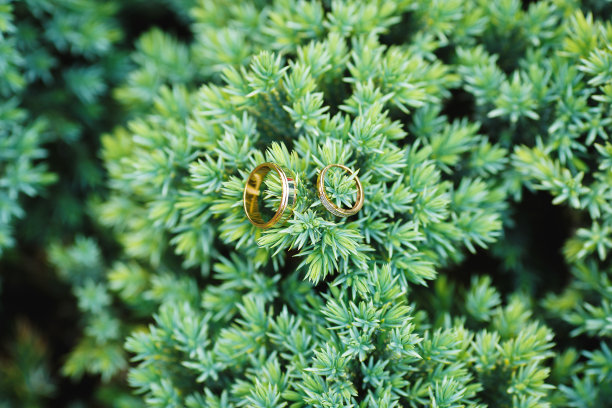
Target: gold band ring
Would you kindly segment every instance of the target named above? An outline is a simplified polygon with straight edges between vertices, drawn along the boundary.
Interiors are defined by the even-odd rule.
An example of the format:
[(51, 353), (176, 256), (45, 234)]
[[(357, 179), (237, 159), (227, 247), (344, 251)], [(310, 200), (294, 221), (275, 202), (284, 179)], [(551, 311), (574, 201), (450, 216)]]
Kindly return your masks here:
[(328, 197), (325, 192), (324, 180), (325, 174), (329, 168), (334, 167), (340, 168), (352, 175), (354, 174), (348, 167), (338, 164), (332, 164), (325, 167), (319, 174), (317, 181), (317, 188), (319, 197), (322, 203), (328, 211), (337, 216), (346, 217), (356, 214), (362, 207), (364, 202), (364, 195), (362, 186), (357, 176), (354, 177), (357, 190), (357, 201), (351, 209), (343, 209), (333, 204)]
[[(274, 163), (268, 162), (258, 165), (250, 174), (246, 183), (243, 195), (243, 204), (246, 215), (250, 222), (257, 227), (264, 229), (270, 228), (278, 222), (286, 220), (291, 214), (295, 205), (297, 194), (296, 184), (294, 178), (289, 178), (281, 168)], [(259, 197), (261, 193), (261, 185), (266, 175), (272, 170), (276, 172), (279, 176), (282, 189), (280, 204), (276, 212), (270, 220), (264, 222), (259, 209)]]

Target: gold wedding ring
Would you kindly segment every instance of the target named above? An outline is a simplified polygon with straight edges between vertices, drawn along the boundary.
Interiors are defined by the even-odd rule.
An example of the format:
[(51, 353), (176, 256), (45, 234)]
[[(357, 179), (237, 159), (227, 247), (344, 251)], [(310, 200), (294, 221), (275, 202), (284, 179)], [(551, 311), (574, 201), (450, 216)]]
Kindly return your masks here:
[[(243, 198), (244, 209), (247, 217), (251, 223), (257, 227), (264, 229), (270, 228), (277, 223), (285, 221), (291, 214), (294, 208), (296, 201), (297, 193), (295, 180), (288, 177), (280, 167), (274, 163), (267, 162), (259, 165), (251, 172), (248, 178), (244, 189)], [(282, 189), (280, 204), (275, 214), (266, 222), (262, 217), (259, 206), (259, 198), (261, 194), (261, 186), (265, 177), (271, 171), (275, 171), (279, 176)]]
[(325, 191), (325, 187), (324, 183), (325, 173), (332, 167), (337, 167), (342, 169), (351, 175), (354, 173), (346, 166), (339, 164), (330, 164), (324, 168), (320, 173), (317, 180), (317, 187), (319, 198), (326, 209), (334, 215), (342, 217), (347, 217), (355, 214), (362, 208), (364, 201), (364, 195), (362, 186), (357, 176), (354, 177), (357, 190), (357, 200), (353, 207), (349, 209), (344, 209), (337, 206), (331, 202)]

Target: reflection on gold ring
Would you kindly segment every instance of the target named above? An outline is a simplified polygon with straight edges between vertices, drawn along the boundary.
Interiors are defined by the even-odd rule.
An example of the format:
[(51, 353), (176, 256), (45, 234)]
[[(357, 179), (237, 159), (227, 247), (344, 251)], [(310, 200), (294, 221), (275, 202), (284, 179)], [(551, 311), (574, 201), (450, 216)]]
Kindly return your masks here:
[(349, 209), (344, 209), (337, 206), (331, 202), (325, 191), (324, 178), (327, 170), (333, 167), (337, 167), (342, 169), (352, 175), (354, 173), (347, 167), (340, 164), (330, 164), (321, 171), (317, 179), (317, 187), (319, 198), (326, 209), (334, 215), (342, 217), (347, 217), (355, 214), (362, 208), (364, 201), (364, 195), (362, 186), (357, 176), (354, 177), (357, 190), (357, 200), (353, 207)]
[[(252, 224), (262, 229), (266, 229), (271, 227), (280, 221), (286, 220), (291, 214), (295, 205), (297, 192), (294, 178), (289, 178), (281, 168), (274, 163), (267, 162), (259, 165), (250, 173), (246, 183), (243, 195), (243, 203), (245, 212), (247, 217)], [(261, 186), (265, 177), (270, 171), (275, 171), (279, 176), (282, 188), (280, 205), (276, 212), (271, 219), (267, 221), (263, 220), (259, 207), (259, 197), (261, 193)]]

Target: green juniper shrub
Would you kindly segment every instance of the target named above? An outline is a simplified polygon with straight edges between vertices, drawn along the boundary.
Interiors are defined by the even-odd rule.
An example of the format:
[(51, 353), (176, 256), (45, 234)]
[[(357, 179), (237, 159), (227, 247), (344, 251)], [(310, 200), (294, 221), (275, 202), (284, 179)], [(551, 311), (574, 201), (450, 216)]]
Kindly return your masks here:
[[(99, 144), (97, 134), (112, 117), (108, 92), (127, 68), (127, 52), (117, 52), (115, 47), (122, 37), (117, 18), (120, 3), (83, 0), (38, 1), (28, 0), (19, 2), (4, 0), (0, 2), (0, 259), (0, 279), (3, 283), (0, 306), (0, 406), (44, 407), (56, 398), (62, 399), (62, 380), (55, 371), (63, 337), (49, 325), (39, 322), (64, 315), (66, 304), (59, 302), (50, 310), (45, 310), (43, 298), (52, 296), (63, 297), (65, 288), (52, 278), (53, 272), (45, 263), (44, 248), (50, 240), (62, 240), (86, 225), (84, 199), (86, 193), (102, 186), (102, 169), (95, 157)], [(20, 293), (27, 296), (18, 299)]]
[[(608, 196), (607, 136), (610, 129), (611, 25), (571, 2), (543, 1), (523, 7), (519, 1), (387, 2), (296, 2), (286, 0), (268, 4), (201, 1), (192, 12), (193, 43), (172, 50), (192, 55), (179, 72), (195, 71), (206, 79), (200, 87), (187, 77), (146, 94), (128, 82), (115, 95), (126, 102), (145, 94), (154, 100), (151, 108), (103, 139), (103, 156), (109, 175), (110, 197), (95, 208), (100, 222), (112, 228), (124, 250), (123, 260), (106, 273), (110, 293), (135, 308), (155, 308), (152, 325), (135, 329), (124, 345), (134, 358), (127, 379), (149, 406), (280, 407), (496, 406), (500, 407), (601, 406), (610, 396), (608, 328), (609, 294), (606, 260), (610, 242)], [(546, 190), (552, 203), (574, 210), (576, 230), (564, 245), (563, 255), (573, 277), (565, 289), (536, 300), (537, 282), (518, 279), (525, 272), (511, 257), (539, 256), (516, 251), (503, 237), (514, 233), (516, 209), (528, 192)], [(247, 222), (242, 206), (242, 193), (248, 172), (264, 160), (278, 163), (298, 179), (298, 202), (290, 222), (262, 231)], [(335, 162), (357, 169), (367, 198), (360, 214), (345, 220), (331, 216), (317, 200), (314, 183), (319, 169)], [(494, 275), (474, 275), (468, 285), (438, 273), (460, 267), (468, 254), (488, 249), (522, 284), (497, 291)], [(328, 177), (327, 192), (333, 200), (348, 203), (346, 177)], [(454, 116), (447, 103), (459, 92), (471, 101), (464, 116)], [(572, 327), (572, 336), (562, 346), (555, 343), (560, 318)], [(581, 352), (586, 335), (601, 345)], [(155, 54), (174, 55), (163, 39)]]
[[(1, 196), (5, 197), (0, 211), (1, 249), (14, 244), (13, 223), (19, 217), (18, 237), (34, 242), (39, 242), (82, 227), (84, 214), (82, 202), (83, 190), (99, 187), (102, 180), (100, 166), (94, 162), (96, 142), (94, 136), (111, 116), (108, 101), (108, 88), (122, 76), (126, 66), (126, 54), (115, 50), (115, 45), (121, 40), (122, 34), (117, 20), (118, 2), (94, 2), (89, 0), (33, 1), (14, 2), (4, 0), (0, 6), (0, 82), (2, 134)], [(24, 201), (21, 196), (32, 196), (40, 194), (41, 188), (60, 176), (62, 181), (51, 187), (52, 200), (42, 206), (39, 201)], [(48, 173), (50, 167), (56, 175)]]
[[(108, 174), (108, 195), (90, 205), (99, 224), (112, 230), (123, 251), (115, 261), (104, 260), (94, 238), (78, 238), (72, 246), (52, 245), (49, 253), (61, 276), (71, 284), (83, 316), (84, 334), (62, 368), (65, 375), (102, 374), (103, 381), (120, 383), (127, 368), (127, 380), (145, 406), (158, 407), (568, 407), (604, 407), (612, 398), (610, 251), (612, 244), (612, 148), (607, 136), (612, 130), (612, 24), (606, 20), (612, 10), (608, 1), (545, 0), (524, 5), (519, 0), (385, 1), (358, 0), (315, 2), (291, 0), (234, 2), (199, 0), (188, 16), (193, 39), (185, 44), (156, 29), (141, 36), (132, 57), (137, 67), (113, 93), (131, 120), (102, 137), (102, 158)], [(266, 160), (277, 163), (298, 179), (298, 201), (290, 221), (266, 230), (256, 229), (245, 217), (241, 198), (249, 171)], [(532, 266), (541, 253), (529, 252), (526, 242), (542, 225), (520, 222), (519, 210), (535, 191), (568, 213), (568, 236), (560, 254), (571, 277)], [(337, 218), (326, 211), (316, 196), (317, 171), (336, 162), (358, 171), (365, 195), (364, 208), (353, 218)], [(333, 201), (350, 205), (353, 182), (339, 173), (327, 177), (326, 191)], [(492, 270), (467, 270), (469, 259), (483, 254), (497, 261)], [(278, 196), (278, 183), (268, 183), (266, 195)], [(460, 96), (465, 106), (455, 109)]]
[[(128, 9), (143, 3), (138, 1), (119, 1), (65, 0), (50, 1), (28, 0), (22, 1), (0, 0), (0, 291), (5, 291), (0, 300), (0, 357), (5, 367), (0, 392), (0, 406), (46, 406), (53, 401), (58, 404), (67, 399), (64, 389), (66, 381), (58, 377), (55, 368), (59, 354), (64, 347), (63, 324), (59, 322), (54, 326), (43, 321), (70, 315), (73, 301), (64, 284), (51, 278), (54, 273), (46, 261), (45, 247), (52, 241), (56, 248), (60, 243), (73, 241), (76, 231), (91, 234), (94, 230), (85, 202), (102, 194), (104, 170), (98, 157), (100, 133), (113, 127), (128, 115), (112, 98), (111, 92), (133, 69), (130, 59), (132, 25), (124, 19)], [(98, 265), (99, 259), (90, 259), (86, 244), (76, 244), (72, 266)], [(42, 303), (41, 298), (57, 298), (52, 310), (32, 307), (32, 303)], [(59, 275), (74, 286), (75, 293), (81, 293), (81, 281), (64, 272)], [(189, 3), (164, 1), (166, 8), (181, 9), (189, 8)], [(32, 343), (38, 345), (29, 358), (21, 352)], [(122, 340), (116, 340), (116, 354), (123, 356)], [(94, 366), (94, 372), (108, 371), (110, 367)], [(70, 329), (74, 331), (80, 322), (74, 321)], [(26, 320), (32, 329), (21, 329)], [(71, 334), (74, 344), (78, 330)], [(91, 323), (100, 326), (101, 318)], [(28, 295), (18, 299), (20, 293)], [(104, 244), (109, 240), (101, 237)]]
[[(186, 82), (194, 73), (180, 75), (181, 67), (186, 66), (181, 46), (165, 47), (182, 56), (173, 65), (171, 56), (163, 55), (157, 66), (149, 56), (161, 41), (174, 41), (156, 29), (141, 37), (135, 48), (141, 52), (128, 53), (135, 45), (127, 42), (134, 33), (133, 22), (126, 20), (132, 8), (142, 6), (142, 0), (96, 2), (91, 0), (23, 1), (1, 0), (0, 5), (0, 124), (1, 139), (0, 144), (0, 251), (13, 246), (16, 239), (43, 245), (49, 240), (71, 236), (77, 231), (91, 230), (83, 202), (103, 189), (103, 171), (97, 156), (100, 133), (111, 128), (124, 119), (139, 112), (134, 103), (124, 109), (112, 99), (112, 92), (121, 95), (120, 83), (128, 83), (136, 90), (135, 77), (143, 77), (143, 70), (157, 83)], [(161, 0), (152, 4), (185, 13), (192, 2)], [(59, 178), (60, 182), (55, 183), (46, 194), (47, 200), (23, 200), (27, 196), (35, 196)], [(150, 102), (151, 97), (141, 96), (143, 102)], [(153, 12), (141, 14), (157, 18)], [(147, 70), (138, 68), (145, 63)], [(21, 219), (17, 228), (14, 223)]]

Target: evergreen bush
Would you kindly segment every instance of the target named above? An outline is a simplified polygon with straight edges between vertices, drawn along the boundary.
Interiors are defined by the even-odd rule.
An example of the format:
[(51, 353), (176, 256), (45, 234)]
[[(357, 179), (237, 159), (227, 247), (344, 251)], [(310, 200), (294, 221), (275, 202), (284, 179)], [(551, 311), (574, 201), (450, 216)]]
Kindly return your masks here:
[[(531, 3), (514, 0), (389, 1), (357, 0), (312, 2), (292, 0), (234, 2), (217, 0), (199, 0), (185, 17), (193, 39), (184, 42), (156, 28), (141, 36), (131, 57), (135, 67), (112, 93), (130, 121), (102, 137), (101, 155), (108, 175), (106, 196), (89, 202), (94, 219), (113, 233), (121, 248), (117, 256), (106, 256), (98, 238), (84, 234), (67, 246), (59, 240), (49, 247), (49, 257), (60, 277), (71, 285), (82, 315), (83, 334), (62, 368), (63, 375), (100, 374), (117, 406), (184, 407), (605, 407), (612, 401), (610, 250), (612, 246), (612, 70), (612, 4), (608, 1), (543, 0)], [(248, 223), (242, 205), (243, 187), (250, 171), (265, 160), (280, 164), (297, 178), (299, 197), (289, 222), (264, 231)], [(335, 218), (317, 201), (315, 181), (319, 170), (335, 162), (357, 170), (366, 195), (364, 207), (354, 218)], [(354, 199), (353, 182), (339, 172), (328, 177), (327, 192), (335, 201), (349, 205)], [(269, 206), (279, 197), (278, 185), (268, 183)], [(546, 251), (536, 238), (562, 243), (562, 247)], [(127, 370), (127, 381), (140, 401), (120, 391)], [(563, 228), (544, 223), (552, 210)]]
[[(95, 150), (99, 144), (98, 132), (114, 114), (107, 90), (127, 71), (127, 54), (116, 51), (115, 47), (123, 35), (117, 16), (119, 6), (117, 2), (98, 2), (87, 0), (61, 0), (52, 2), (32, 0), (17, 2), (2, 0), (0, 4), (0, 129), (0, 178), (0, 251), (14, 245), (16, 236), (21, 239), (40, 243), (82, 228), (84, 215), (82, 200), (86, 192), (102, 187), (102, 173), (99, 165), (95, 164)], [(21, 197), (39, 195), (44, 187), (60, 177), (62, 181), (53, 186), (48, 194), (54, 198), (45, 205), (25, 200)], [(17, 234), (13, 231), (16, 219), (22, 219)]]
[[(0, 0), (0, 259), (0, 394), (0, 407), (44, 407), (63, 391), (55, 369), (58, 344), (49, 341), (55, 334), (46, 332), (36, 325), (36, 321), (49, 319), (61, 314), (62, 305), (57, 305), (58, 312), (45, 310), (36, 287), (49, 286), (46, 290), (70, 297), (45, 265), (44, 248), (50, 241), (72, 239), (75, 231), (83, 231), (88, 224), (84, 202), (86, 195), (102, 188), (103, 172), (95, 157), (99, 142), (99, 131), (117, 120), (109, 92), (128, 69), (128, 52), (116, 49), (123, 36), (118, 16), (119, 2), (98, 2), (89, 0), (21, 1)], [(23, 291), (37, 316), (28, 316), (15, 301)]]
[[(60, 330), (38, 327), (40, 322), (71, 315), (70, 294), (54, 276), (46, 261), (45, 247), (52, 242), (56, 245), (74, 240), (75, 232), (91, 234), (94, 229), (85, 203), (104, 192), (103, 171), (97, 152), (100, 142), (100, 133), (117, 125), (129, 113), (112, 98), (111, 92), (134, 68), (130, 61), (133, 36), (139, 35), (140, 27), (129, 20), (131, 10), (143, 4), (138, 0), (126, 1), (60, 0), (49, 1), (31, 0), (20, 1), (0, 0), (0, 406), (44, 406), (65, 397), (65, 383), (56, 373), (58, 354), (65, 353)], [(145, 18), (144, 29), (157, 17), (150, 10), (139, 14)], [(40, 297), (61, 299), (50, 309), (44, 309), (45, 301)], [(157, 2), (169, 9), (179, 8), (180, 2)], [(79, 331), (65, 337), (77, 337)], [(20, 299), (22, 292), (27, 299)]]

